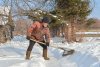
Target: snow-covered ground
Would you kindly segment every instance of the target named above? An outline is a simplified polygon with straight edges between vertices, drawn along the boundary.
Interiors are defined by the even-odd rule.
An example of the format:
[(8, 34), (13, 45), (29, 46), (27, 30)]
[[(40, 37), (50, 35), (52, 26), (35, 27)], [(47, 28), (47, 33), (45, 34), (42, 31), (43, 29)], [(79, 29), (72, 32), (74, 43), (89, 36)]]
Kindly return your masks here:
[[(86, 41), (88, 42), (76, 43), (72, 43), (68, 44), (67, 42), (63, 43), (62, 44), (63, 39), (61, 38), (56, 37), (52, 39), (50, 45), (53, 45), (65, 47), (75, 49), (76, 52), (72, 55), (66, 56), (64, 57), (62, 56), (63, 50), (51, 47), (47, 47), (49, 48), (48, 53), (48, 57), (49, 55), (50, 60), (44, 60), (42, 56), (42, 47), (37, 44), (34, 46), (31, 56), (31, 60), (25, 60), (25, 53), (28, 46), (28, 40), (26, 40), (24, 36), (15, 36), (13, 40), (10, 42), (8, 42), (4, 44), (0, 44), (0, 67), (100, 67), (100, 38), (94, 38), (96, 39), (92, 38), (91, 39), (89, 38), (85, 38), (87, 39)], [(88, 40), (90, 41), (87, 41)]]

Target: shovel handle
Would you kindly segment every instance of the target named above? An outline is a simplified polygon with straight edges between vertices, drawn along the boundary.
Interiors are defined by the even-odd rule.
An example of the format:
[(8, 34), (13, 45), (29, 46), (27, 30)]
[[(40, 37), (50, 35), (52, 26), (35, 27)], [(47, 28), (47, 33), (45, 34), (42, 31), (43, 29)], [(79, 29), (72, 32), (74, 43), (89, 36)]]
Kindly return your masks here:
[(30, 39), (31, 40), (37, 42), (35, 43), (39, 43), (45, 45), (47, 44), (36, 40)]
[[(50, 45), (50, 47), (56, 48), (66, 51), (68, 51), (65, 49), (72, 50), (74, 49), (70, 49), (68, 48), (64, 49), (63, 47), (53, 46), (55, 45)], [(47, 44), (36, 40), (30, 39), (31, 40), (37, 42), (35, 43), (39, 43), (45, 45)]]
[[(47, 44), (36, 40), (30, 39), (31, 40), (37, 42), (35, 43), (39, 43), (45, 45)], [(50, 47), (58, 48), (60, 47), (55, 46), (51, 45)], [(64, 48), (59, 48), (61, 49), (62, 49)]]

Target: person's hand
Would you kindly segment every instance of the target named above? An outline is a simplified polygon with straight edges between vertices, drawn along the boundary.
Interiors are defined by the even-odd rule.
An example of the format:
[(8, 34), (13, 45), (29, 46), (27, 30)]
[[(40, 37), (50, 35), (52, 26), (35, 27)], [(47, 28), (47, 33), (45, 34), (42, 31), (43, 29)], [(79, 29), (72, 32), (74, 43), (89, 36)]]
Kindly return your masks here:
[(46, 46), (49, 46), (49, 42), (46, 42)]
[(26, 39), (30, 40), (30, 36), (27, 36)]

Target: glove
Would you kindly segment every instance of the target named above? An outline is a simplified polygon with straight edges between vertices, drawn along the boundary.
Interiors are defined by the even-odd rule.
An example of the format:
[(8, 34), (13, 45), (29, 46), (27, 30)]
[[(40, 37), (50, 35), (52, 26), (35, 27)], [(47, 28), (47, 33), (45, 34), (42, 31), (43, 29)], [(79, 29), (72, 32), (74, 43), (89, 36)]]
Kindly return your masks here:
[(49, 46), (49, 42), (46, 42), (46, 46)]
[(30, 36), (27, 36), (26, 39), (30, 40)]

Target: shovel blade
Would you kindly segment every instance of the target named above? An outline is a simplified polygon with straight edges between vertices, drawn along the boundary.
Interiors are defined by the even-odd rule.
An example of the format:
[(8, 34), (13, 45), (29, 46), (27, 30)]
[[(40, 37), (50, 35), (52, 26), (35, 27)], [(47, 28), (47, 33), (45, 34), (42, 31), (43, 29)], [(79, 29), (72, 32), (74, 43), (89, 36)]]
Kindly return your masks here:
[(66, 56), (71, 55), (76, 51), (72, 49), (67, 51), (65, 50), (62, 55), (62, 56)]

